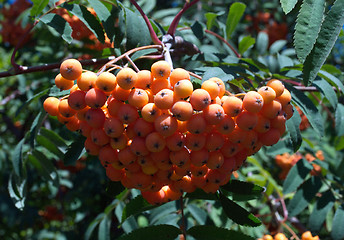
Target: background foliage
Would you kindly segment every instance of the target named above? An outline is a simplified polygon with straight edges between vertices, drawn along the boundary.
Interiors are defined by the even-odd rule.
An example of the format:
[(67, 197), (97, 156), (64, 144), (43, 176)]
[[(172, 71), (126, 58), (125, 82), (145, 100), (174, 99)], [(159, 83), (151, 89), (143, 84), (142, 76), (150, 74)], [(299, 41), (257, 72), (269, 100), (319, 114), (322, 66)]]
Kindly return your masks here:
[[(136, 190), (128, 190), (108, 180), (98, 160), (84, 154), (82, 138), (69, 131), (54, 118), (46, 115), (41, 105), (47, 96), (62, 96), (67, 93), (52, 87), (57, 70), (41, 71), (0, 78), (0, 216), (0, 239), (147, 239), (176, 239), (181, 232), (180, 226), (184, 226), (189, 239), (250, 239), (283, 232), (289, 237), (301, 236), (304, 231), (310, 230), (321, 239), (344, 239), (342, 224), (344, 220), (344, 164), (343, 151), (344, 147), (343, 48), (344, 1), (305, 0), (301, 1), (243, 1), (215, 0), (199, 2), (185, 12), (175, 34), (199, 47), (200, 53), (188, 55), (188, 49), (174, 48), (172, 54), (174, 66), (185, 68), (202, 76), (205, 80), (214, 76), (226, 81), (228, 90), (234, 93), (255, 89), (271, 78), (281, 79), (292, 94), (295, 114), (287, 123), (287, 132), (278, 144), (261, 150), (247, 160), (244, 166), (233, 176), (233, 180), (216, 195), (209, 195), (200, 191), (185, 196), (183, 203), (177, 201), (154, 207), (148, 204)], [(67, 58), (89, 59), (94, 58), (100, 59), (120, 54), (135, 47), (151, 44), (152, 40), (147, 27), (139, 13), (129, 1), (104, 1), (92, 0), (68, 1), (57, 6), (55, 0), (34, 1), (19, 0), (15, 1), (1, 1), (1, 52), (0, 71), (8, 75), (21, 70), (18, 66), (35, 66), (58, 63)], [(139, 4), (149, 19), (159, 38), (167, 32), (170, 24), (183, 5), (183, 1), (140, 0)], [(148, 68), (155, 60), (137, 60), (137, 65), (142, 69)], [(100, 68), (100, 63), (87, 66), (91, 71)], [(10, 57), (17, 45), (15, 59)], [(32, 27), (25, 39), (21, 37)], [(184, 209), (182, 218), (181, 203)], [(195, 78), (195, 84), (201, 83)]]

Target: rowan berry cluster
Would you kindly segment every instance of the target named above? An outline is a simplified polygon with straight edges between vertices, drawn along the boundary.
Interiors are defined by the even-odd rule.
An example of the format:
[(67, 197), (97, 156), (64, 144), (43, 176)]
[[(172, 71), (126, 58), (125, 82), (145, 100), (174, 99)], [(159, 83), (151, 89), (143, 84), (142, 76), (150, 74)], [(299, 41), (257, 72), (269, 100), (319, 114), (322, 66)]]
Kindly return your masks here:
[[(301, 159), (304, 158), (309, 162), (311, 162), (315, 160), (315, 159), (319, 159), (321, 161), (325, 160), (324, 159), (323, 151), (319, 150), (315, 153), (315, 156), (309, 153), (307, 153), (304, 155), (299, 152), (296, 153), (291, 155), (288, 153), (281, 154), (276, 156), (275, 159), (276, 164), (282, 169), (282, 171), (279, 175), (280, 180), (281, 179), (285, 179), (288, 174), (290, 169)], [(321, 168), (320, 166), (316, 164), (312, 164), (313, 168), (311, 172), (312, 175), (316, 175), (320, 173), (321, 172)]]
[[(257, 239), (260, 240), (288, 240), (288, 238), (284, 235), (286, 234), (281, 233), (277, 233), (274, 237), (268, 234), (263, 236), (264, 237)], [(301, 237), (301, 240), (319, 240), (319, 238), (320, 237), (316, 236), (313, 237), (310, 231), (307, 231), (303, 233)]]
[(165, 61), (154, 62), (150, 70), (135, 71), (127, 67), (121, 68), (116, 75), (109, 72), (96, 73), (82, 70), (82, 65), (76, 60), (70, 59), (63, 62), (55, 81), (56, 86), (62, 90), (71, 89), (70, 95), (60, 99), (49, 97), (44, 101), (44, 109), (73, 131), (79, 130), (86, 138), (85, 147), (89, 154), (98, 156), (101, 163), (105, 168), (107, 176), (113, 181), (121, 181), (124, 187), (140, 189), (144, 198), (152, 204), (158, 204), (177, 199), (185, 192), (192, 192), (199, 188), (207, 192), (216, 192), (220, 186), (228, 182), (232, 172), (240, 167), (249, 155), (255, 154), (263, 145), (274, 145), (285, 131), (285, 121), (293, 115), (290, 93), (279, 80), (271, 80), (257, 91), (250, 91), (240, 98), (227, 92), (223, 81), (215, 77), (203, 82), (200, 89), (194, 89), (189, 72), (181, 68), (171, 70), (170, 65)]

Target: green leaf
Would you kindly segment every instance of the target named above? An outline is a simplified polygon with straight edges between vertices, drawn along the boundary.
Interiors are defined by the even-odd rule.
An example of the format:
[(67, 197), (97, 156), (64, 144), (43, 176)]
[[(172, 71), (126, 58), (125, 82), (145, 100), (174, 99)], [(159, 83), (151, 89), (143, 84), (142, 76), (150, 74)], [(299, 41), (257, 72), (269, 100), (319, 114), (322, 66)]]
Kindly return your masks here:
[(65, 147), (67, 146), (64, 139), (61, 137), (55, 132), (51, 130), (44, 128), (40, 128), (40, 135), (41, 135), (47, 138), (57, 146), (61, 147)]
[(248, 200), (257, 198), (261, 197), (261, 194), (266, 190), (262, 187), (258, 185), (254, 184), (250, 182), (245, 182), (233, 179), (232, 179), (225, 185), (220, 187), (223, 189), (232, 193), (233, 195), (233, 200), (240, 200), (244, 199), (245, 201)]
[(212, 68), (207, 68), (209, 69), (205, 71), (202, 78), (202, 82), (203, 82), (213, 77), (217, 77), (221, 79), (221, 80), (225, 82), (231, 79), (229, 75), (224, 72), (220, 67), (210, 67)]
[(197, 21), (196, 21), (192, 24), (191, 29), (192, 31), (197, 38), (201, 40), (202, 38), (203, 40), (204, 34), (203, 26)]
[(287, 120), (286, 124), (291, 140), (293, 147), (294, 152), (296, 152), (300, 147), (302, 142), (302, 138), (301, 134), (300, 129), (301, 118), (297, 111), (296, 111), (294, 107), (294, 113), (292, 117), (288, 120)]
[(202, 226), (195, 226), (187, 230), (187, 234), (192, 236), (193, 237), (198, 240), (248, 240), (252, 240), (256, 238), (254, 238), (246, 235), (241, 232), (236, 231), (214, 226), (209, 226), (206, 225)]
[(287, 84), (285, 84), (286, 88), (291, 92), (292, 98), (292, 102), (296, 103), (300, 108), (304, 114), (305, 114), (314, 130), (321, 136), (325, 135), (324, 134), (324, 122), (322, 117), (319, 111), (312, 101), (301, 91)]
[(220, 194), (220, 201), (224, 211), (228, 217), (236, 223), (240, 225), (251, 227), (256, 227), (261, 225), (261, 221), (257, 218), (251, 213), (246, 210), (236, 203), (229, 199), (221, 193)]
[(215, 194), (209, 193), (204, 192), (202, 189), (197, 188), (194, 192), (190, 193), (187, 193), (185, 196), (185, 198), (195, 199), (210, 200), (217, 200), (217, 198)]
[(311, 51), (315, 43), (322, 24), (323, 17), (325, 6), (325, 0), (304, 0), (301, 7), (299, 14), (296, 21), (294, 37), (294, 44), (298, 59), (303, 63), (308, 55)]
[(143, 46), (148, 45), (150, 44), (152, 40), (147, 26), (140, 14), (131, 10), (126, 8), (125, 11), (126, 15), (125, 22), (126, 29), (127, 43), (127, 48), (129, 49), (134, 48), (138, 46)]
[(98, 231), (98, 240), (110, 240), (110, 234), (111, 218), (112, 214), (106, 214), (102, 220), (100, 221)]
[(255, 38), (254, 38), (250, 36), (246, 36), (242, 38), (239, 43), (239, 49), (238, 49), (240, 54), (243, 54), (244, 53), (249, 49), (255, 44)]
[(342, 240), (344, 237), (343, 225), (344, 219), (344, 204), (342, 204), (342, 205), (337, 208), (339, 209), (337, 209), (333, 219), (333, 223), (332, 227), (331, 236), (333, 239), (334, 240)]
[(23, 210), (25, 206), (25, 205), (27, 186), (26, 187), (27, 182), (26, 178), (21, 179), (12, 174), (10, 174), (8, 185), (8, 188), (9, 194), (12, 200), (15, 205), (15, 207), (21, 210)]
[(334, 204), (335, 198), (330, 190), (329, 190), (322, 194), (322, 196), (318, 200), (315, 205), (314, 209), (309, 217), (308, 224), (310, 230), (318, 232), (321, 228), (326, 218), (327, 213), (330, 211)]
[(88, 1), (96, 13), (104, 28), (108, 38), (109, 38), (111, 42), (113, 42), (115, 35), (115, 24), (114, 24), (116, 19), (115, 18), (101, 1), (97, 0), (88, 0)]
[(34, 147), (34, 145), (35, 139), (39, 130), (41, 126), (43, 121), (44, 121), (45, 117), (48, 114), (44, 112), (43, 107), (42, 109), (36, 117), (32, 123), (31, 127), (30, 128), (30, 145), (33, 149)]
[(23, 109), (24, 109), (33, 101), (43, 96), (49, 92), (49, 89), (46, 89), (36, 94), (29, 99), (23, 104), (19, 107), (15, 114), (15, 116), (19, 116), (18, 115), (22, 110)]
[(305, 178), (309, 172), (313, 169), (312, 165), (304, 159), (302, 158), (291, 168), (283, 184), (283, 193), (286, 194), (290, 193), (294, 191), (303, 183)]
[(304, 64), (303, 75), (304, 73), (303, 79), (305, 86), (309, 85), (315, 78), (318, 72), (328, 56), (336, 41), (343, 25), (344, 25), (344, 0), (336, 0), (334, 4), (331, 7), (323, 22), (315, 44), (312, 50), (305, 60)]
[(338, 99), (336, 94), (332, 87), (326, 80), (322, 79), (318, 79), (314, 81), (313, 80), (313, 85), (326, 97), (335, 110), (338, 104)]
[(36, 16), (40, 14), (43, 10), (49, 3), (49, 0), (32, 0), (33, 6), (30, 11), (30, 15), (32, 16)]
[(218, 15), (218, 14), (211, 12), (207, 12), (209, 13), (205, 13), (205, 18), (206, 16), (207, 21), (206, 25), (208, 30), (210, 30), (215, 23), (216, 19), (216, 18)]
[(76, 162), (84, 152), (84, 147), (85, 137), (84, 137), (81, 135), (80, 134), (76, 140), (68, 146), (67, 150), (64, 155), (63, 158), (64, 163), (66, 166), (71, 165), (75, 165)]
[(71, 43), (73, 39), (72, 38), (71, 33), (72, 35), (72, 29), (67, 21), (63, 18), (57, 14), (49, 13), (40, 18), (41, 21), (47, 25), (51, 27), (57, 31), (67, 43)]
[[(319, 76), (323, 77), (324, 78), (328, 81), (332, 82), (333, 84), (337, 85), (339, 91), (340, 90), (343, 94), (344, 92), (344, 86), (342, 82), (336, 77), (328, 72), (321, 70), (319, 72)], [(336, 69), (338, 70), (337, 67)]]
[(52, 153), (59, 158), (63, 158), (64, 155), (62, 151), (53, 143), (47, 138), (41, 135), (37, 135), (36, 140), (38, 144), (42, 146), (48, 150)]
[(339, 136), (343, 136), (344, 134), (344, 105), (340, 103), (341, 104), (338, 104), (335, 114), (335, 129), (338, 137)]
[(269, 49), (271, 55), (272, 54), (276, 54), (286, 46), (287, 42), (286, 40), (278, 40), (276, 41), (271, 45)]
[(258, 33), (256, 44), (255, 46), (259, 54), (261, 55), (265, 54), (268, 48), (269, 40), (269, 39), (268, 35), (264, 32), (262, 32), (262, 31)]
[(23, 147), (25, 140), (25, 138), (23, 138), (16, 146), (12, 154), (12, 162), (14, 173), (15, 173), (17, 177), (21, 178), (23, 173)]
[(289, 212), (289, 216), (295, 216), (304, 210), (310, 203), (314, 198), (316, 193), (318, 192), (322, 185), (322, 183), (319, 177), (312, 177), (309, 179), (301, 185), (299, 189), (289, 203), (287, 207), (287, 208)]
[(294, 8), (298, 1), (299, 0), (280, 0), (281, 5), (283, 10), (285, 14), (287, 14)]
[(202, 225), (205, 225), (207, 221), (208, 217), (208, 215), (206, 211), (202, 209), (198, 206), (194, 204), (187, 204), (186, 208), (198, 223)]
[(128, 218), (136, 214), (143, 213), (141, 212), (157, 207), (148, 203), (142, 196), (143, 195), (138, 195), (138, 196), (131, 200), (130, 201), (130, 202), (125, 205), (124, 209), (123, 209), (121, 222), (123, 222)]
[(226, 22), (226, 35), (227, 39), (230, 39), (232, 34), (243, 15), (245, 11), (246, 7), (247, 6), (243, 3), (239, 2), (234, 2), (230, 7)]
[(85, 233), (85, 235), (84, 239), (87, 240), (91, 239), (92, 235), (93, 232), (105, 215), (106, 214), (102, 213), (98, 215), (89, 225)]
[(164, 225), (158, 225), (146, 227), (138, 229), (135, 230), (128, 234), (124, 235), (123, 235), (116, 240), (136, 240), (140, 239), (159, 240), (163, 239), (166, 240), (173, 240), (177, 238), (180, 233), (181, 235), (181, 230), (175, 226), (163, 224)]
[(90, 12), (89, 12), (85, 6), (77, 4), (71, 4), (65, 3), (60, 6), (66, 9), (71, 13), (79, 18), (87, 27), (97, 38), (100, 42), (104, 43), (105, 39), (104, 35), (103, 28), (95, 16)]

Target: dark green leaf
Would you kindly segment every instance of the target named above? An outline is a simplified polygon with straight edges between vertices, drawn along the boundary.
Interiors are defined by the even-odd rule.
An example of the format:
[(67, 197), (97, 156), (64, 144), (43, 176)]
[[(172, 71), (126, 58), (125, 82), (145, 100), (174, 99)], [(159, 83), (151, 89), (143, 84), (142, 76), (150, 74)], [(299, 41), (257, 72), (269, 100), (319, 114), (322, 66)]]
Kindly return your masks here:
[(37, 135), (36, 140), (39, 145), (42, 146), (48, 150), (52, 153), (56, 155), (59, 158), (63, 158), (64, 155), (62, 151), (53, 143), (47, 138), (41, 135)]
[(103, 28), (95, 16), (90, 12), (89, 12), (85, 6), (77, 4), (71, 4), (65, 3), (60, 6), (66, 9), (74, 15), (78, 17), (87, 27), (97, 38), (100, 42), (104, 43), (105, 39), (104, 35)]
[(115, 17), (111, 15), (110, 11), (106, 8), (102, 2), (98, 0), (88, 0), (88, 1), (95, 11), (104, 28), (108, 38), (109, 38), (111, 42), (113, 42), (115, 34), (115, 21), (116, 21)]
[(246, 200), (253, 199), (261, 197), (262, 192), (263, 193), (265, 189), (262, 187), (258, 185), (254, 184), (250, 182), (245, 182), (233, 179), (232, 179), (225, 185), (220, 187), (223, 189), (232, 193), (233, 195), (233, 200), (242, 200), (242, 199)]
[(25, 138), (23, 138), (16, 146), (12, 154), (12, 162), (14, 173), (15, 173), (17, 177), (21, 178), (23, 173), (22, 174), (23, 168), (23, 147), (25, 140)]
[(60, 97), (65, 96), (70, 94), (70, 90), (64, 90), (62, 91), (54, 85), (54, 86), (50, 88), (49, 95), (49, 96), (56, 97)]
[(52, 142), (57, 146), (61, 147), (65, 147), (67, 146), (64, 139), (58, 135), (58, 134), (51, 130), (49, 130), (45, 128), (40, 128), (40, 135), (42, 135), (49, 139)]
[(329, 190), (322, 194), (321, 198), (317, 201), (313, 210), (309, 218), (308, 224), (311, 231), (316, 231), (316, 232), (320, 231), (321, 228), (326, 218), (327, 213), (330, 211), (334, 204), (335, 198), (330, 190)]
[(75, 141), (69, 145), (66, 152), (63, 157), (64, 164), (68, 166), (69, 165), (75, 165), (76, 162), (84, 152), (84, 147), (85, 137), (84, 137), (81, 135), (80, 134), (76, 140), (75, 138)]
[(113, 214), (108, 214), (104, 216), (104, 218), (100, 221), (98, 231), (98, 240), (109, 240), (111, 239), (110, 236), (111, 217), (111, 215)]
[(323, 22), (315, 44), (312, 50), (305, 60), (304, 64), (303, 75), (304, 73), (303, 79), (306, 86), (310, 84), (315, 78), (317, 74), (321, 67), (324, 63), (335, 43), (343, 25), (344, 25), (344, 0), (336, 0), (334, 4), (331, 7)]
[(268, 35), (264, 32), (262, 32), (262, 31), (258, 33), (257, 39), (255, 47), (260, 55), (261, 55), (265, 54), (268, 48), (269, 40), (269, 39)]
[(122, 236), (117, 239), (118, 240), (143, 240), (147, 239), (152, 240), (173, 240), (177, 238), (180, 233), (181, 235), (181, 230), (178, 228), (174, 226), (170, 225), (157, 225), (155, 226), (151, 226), (138, 229), (135, 230), (128, 234)]
[(244, 53), (255, 44), (255, 38), (253, 38), (250, 36), (246, 36), (242, 38), (239, 43), (239, 53), (242, 54)]
[(87, 240), (91, 239), (92, 235), (93, 232), (105, 215), (106, 214), (102, 213), (98, 215), (97, 218), (92, 221), (89, 225), (85, 233), (85, 240)]
[(206, 211), (202, 209), (198, 206), (194, 204), (187, 204), (186, 208), (191, 214), (198, 223), (202, 225), (205, 225), (208, 218), (208, 215)]
[(308, 55), (311, 51), (315, 43), (322, 24), (323, 17), (325, 6), (325, 0), (304, 0), (301, 7), (299, 14), (296, 21), (294, 37), (294, 44), (298, 59), (303, 63)]
[(344, 134), (344, 105), (340, 103), (341, 104), (338, 104), (335, 114), (335, 128), (336, 130), (337, 136), (343, 136)]
[(202, 189), (196, 189), (195, 191), (191, 193), (187, 193), (185, 196), (185, 198), (195, 199), (212, 200), (217, 200), (217, 198), (215, 194), (209, 193), (204, 192)]
[(344, 237), (343, 225), (344, 219), (344, 204), (342, 204), (342, 205), (337, 208), (339, 209), (337, 209), (333, 219), (333, 223), (332, 227), (331, 236), (333, 239), (334, 240), (342, 240)]
[(288, 120), (287, 119), (286, 125), (290, 136), (294, 151), (295, 152), (300, 148), (302, 141), (302, 137), (300, 132), (300, 128), (301, 118), (297, 111), (296, 112), (294, 108), (294, 113), (292, 117)]
[(312, 165), (304, 159), (302, 158), (291, 168), (284, 182), (283, 187), (283, 193), (286, 194), (290, 193), (294, 191), (303, 183), (305, 178), (309, 172), (313, 169)]
[(21, 179), (12, 174), (11, 174), (9, 178), (8, 187), (9, 194), (12, 200), (15, 205), (15, 207), (21, 210), (23, 210), (24, 206), (25, 206), (26, 194), (27, 189), (26, 185), (27, 181), (25, 177)]
[(202, 25), (197, 21), (195, 21), (193, 25), (192, 23), (191, 29), (194, 34), (197, 38), (201, 40), (202, 38), (203, 40), (204, 35), (204, 31)]
[(36, 94), (25, 102), (25, 103), (20, 106), (16, 112), (16, 114), (14, 115), (18, 116), (18, 115), (22, 110), (23, 109), (24, 109), (33, 101), (43, 96), (49, 92), (49, 89), (46, 89)]
[(42, 22), (55, 29), (62, 37), (67, 43), (71, 43), (73, 39), (72, 38), (71, 33), (72, 35), (72, 29), (69, 24), (65, 19), (58, 15), (56, 14), (50, 13), (46, 15), (45, 15), (39, 19), (42, 21)]
[(128, 218), (136, 214), (143, 213), (141, 212), (157, 207), (148, 203), (142, 196), (143, 195), (139, 195), (133, 199), (128, 203), (126, 205), (123, 210), (122, 214), (122, 218), (121, 221), (123, 222)]
[(245, 11), (246, 7), (247, 6), (243, 3), (239, 2), (235, 2), (230, 6), (229, 13), (227, 17), (226, 24), (226, 35), (227, 39), (230, 39), (232, 34), (243, 15)]
[(39, 112), (39, 113), (34, 120), (31, 126), (30, 131), (30, 145), (33, 149), (34, 145), (35, 139), (38, 132), (40, 128), (43, 121), (44, 121), (46, 115), (47, 115), (43, 110)]
[(32, 153), (32, 154), (39, 162), (43, 171), (47, 174), (48, 174), (50, 180), (53, 180), (56, 185), (57, 185), (58, 181), (58, 177), (55, 166), (54, 166), (53, 162), (49, 159), (41, 152), (36, 149), (34, 149)]
[[(337, 85), (339, 91), (340, 90), (343, 94), (344, 92), (344, 86), (342, 82), (336, 77), (328, 72), (321, 70), (319, 72), (319, 76), (320, 76), (324, 78), (328, 81), (332, 82), (333, 84)], [(338, 70), (337, 67), (336, 69)]]
[(147, 26), (140, 14), (136, 12), (130, 11), (132, 10), (125, 8), (126, 18), (125, 23), (126, 29), (127, 43), (127, 47), (130, 49), (139, 46), (143, 46), (148, 45), (150, 44), (152, 40)]
[(107, 185), (106, 190), (107, 195), (111, 197), (112, 198), (118, 195), (124, 191), (125, 189), (123, 185), (122, 185), (120, 181), (117, 182), (113, 181), (109, 181)]
[(48, 4), (49, 2), (49, 0), (32, 0), (33, 6), (30, 11), (30, 15), (32, 16), (36, 16), (39, 15)]
[(294, 8), (298, 1), (299, 0), (280, 0), (281, 5), (283, 10), (285, 14), (287, 14)]
[(334, 109), (336, 109), (338, 103), (338, 99), (336, 94), (332, 87), (326, 80), (322, 79), (318, 79), (314, 81), (313, 80), (313, 85), (326, 97)]
[(241, 232), (219, 227), (214, 226), (210, 226), (204, 225), (206, 226), (195, 226), (187, 230), (187, 234), (192, 236), (193, 237), (198, 240), (249, 240), (253, 240), (254, 238), (246, 235)]
[(246, 210), (236, 203), (229, 199), (221, 193), (220, 194), (220, 201), (224, 211), (228, 217), (236, 223), (240, 225), (252, 227), (256, 227), (261, 225), (261, 221), (257, 218), (251, 213)]
[(296, 89), (297, 88), (292, 87), (287, 84), (284, 84), (291, 93), (292, 97), (292, 101), (296, 103), (307, 117), (310, 123), (313, 128), (320, 136), (324, 136), (324, 124), (323, 119), (317, 108), (311, 100), (301, 91)]
[(295, 216), (304, 210), (310, 203), (314, 198), (316, 193), (318, 192), (322, 185), (322, 183), (319, 177), (312, 177), (302, 184), (292, 199), (289, 203), (287, 208), (289, 212), (289, 216)]

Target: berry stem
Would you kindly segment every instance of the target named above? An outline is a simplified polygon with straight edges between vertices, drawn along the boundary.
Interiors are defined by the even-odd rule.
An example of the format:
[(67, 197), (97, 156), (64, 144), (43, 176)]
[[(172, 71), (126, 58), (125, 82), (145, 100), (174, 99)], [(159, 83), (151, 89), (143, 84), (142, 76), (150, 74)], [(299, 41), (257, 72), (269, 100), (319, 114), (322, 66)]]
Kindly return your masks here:
[(297, 235), (285, 222), (281, 222), (284, 228), (286, 228), (292, 235), (294, 239), (299, 240), (301, 239), (297, 236)]
[(186, 237), (186, 219), (184, 213), (184, 207), (183, 196), (181, 196), (180, 201), (181, 213), (182, 217), (181, 224), (180, 228), (181, 228), (183, 236), (184, 236), (184, 240), (188, 239)]
[(137, 72), (141, 71), (140, 70), (128, 55), (125, 55), (125, 57), (127, 60), (132, 66), (135, 70)]
[(140, 6), (139, 6), (135, 0), (130, 0), (130, 1), (137, 9), (140, 13), (144, 20), (149, 30), (150, 34), (151, 37), (154, 44), (162, 44), (162, 43), (157, 36), (147, 16), (143, 11)]
[(241, 56), (237, 51), (228, 41), (218, 34), (210, 30), (206, 29), (205, 28), (205, 32), (214, 36), (220, 40), (228, 46), (238, 58), (241, 58)]
[(186, 11), (192, 6), (198, 2), (199, 2), (199, 0), (195, 0), (191, 2), (186, 2), (183, 7), (175, 17), (172, 22), (168, 30), (167, 34), (174, 36), (179, 22), (181, 18), (185, 11)]

